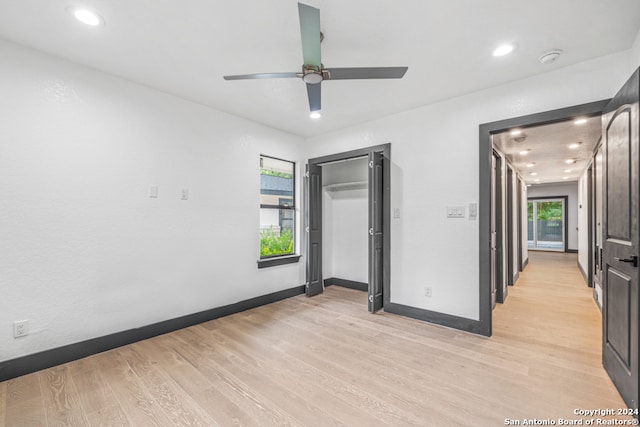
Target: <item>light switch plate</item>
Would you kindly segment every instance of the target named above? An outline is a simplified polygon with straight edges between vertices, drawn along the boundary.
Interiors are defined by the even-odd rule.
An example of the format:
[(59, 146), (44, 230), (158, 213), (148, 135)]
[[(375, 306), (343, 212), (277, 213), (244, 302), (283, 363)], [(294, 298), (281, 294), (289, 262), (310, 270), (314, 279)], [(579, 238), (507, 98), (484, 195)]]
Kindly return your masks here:
[(478, 212), (477, 211), (477, 203), (470, 203), (469, 206), (469, 219), (471, 220), (473, 220), (477, 219)]
[(448, 206), (447, 209), (447, 218), (465, 218), (465, 206)]

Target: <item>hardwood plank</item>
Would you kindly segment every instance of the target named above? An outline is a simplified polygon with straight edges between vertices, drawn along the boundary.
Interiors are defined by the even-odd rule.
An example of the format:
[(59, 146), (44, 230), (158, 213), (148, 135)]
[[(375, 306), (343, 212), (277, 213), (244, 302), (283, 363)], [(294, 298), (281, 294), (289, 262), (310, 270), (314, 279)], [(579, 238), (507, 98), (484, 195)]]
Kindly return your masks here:
[(156, 365), (153, 355), (146, 355), (138, 350), (139, 342), (122, 348), (120, 352), (146, 389), (149, 394), (166, 415), (172, 425), (207, 426), (214, 426), (218, 424), (191, 402), (186, 393), (182, 392)]
[(107, 382), (112, 390), (131, 426), (147, 425), (158, 426), (171, 425), (171, 422), (140, 380), (129, 365), (125, 357), (121, 353), (123, 348), (119, 348), (100, 354), (100, 358), (101, 374)]
[(494, 336), (487, 338), (383, 312), (373, 315), (367, 312), (366, 292), (333, 286), (313, 298), (299, 296), (198, 325), (7, 382), (0, 385), (0, 426), (64, 425), (129, 425), (294, 426), (392, 425), (483, 426), (504, 425), (505, 418), (574, 419), (574, 408), (621, 408), (625, 406), (601, 364), (601, 316), (575, 264), (575, 254), (530, 253), (530, 264), (510, 291), (508, 300), (493, 311)]
[(47, 418), (42, 399), (30, 399), (15, 403), (7, 408), (6, 419), (6, 427), (19, 427), (26, 426), (33, 427), (48, 426)]
[(108, 406), (87, 414), (88, 426), (113, 427), (121, 426), (123, 427), (132, 425), (128, 420), (123, 410), (119, 404), (114, 406)]
[[(313, 424), (313, 420), (322, 419), (324, 425), (353, 425), (357, 420), (362, 424), (380, 423), (375, 418), (366, 413), (358, 414), (355, 407), (334, 395), (325, 388), (318, 387), (320, 378), (324, 373), (310, 370), (297, 360), (293, 360), (274, 350), (269, 350), (269, 346), (259, 347), (246, 342), (241, 334), (234, 332), (230, 335), (222, 331), (207, 331), (203, 330), (199, 331), (207, 341), (215, 340), (224, 350), (230, 369), (235, 372), (239, 372), (241, 376), (248, 375), (255, 377), (261, 377), (265, 387), (262, 394), (272, 395), (271, 391), (280, 391), (281, 395), (269, 398), (282, 409), (287, 411), (302, 423), (306, 425)], [(292, 389), (297, 391), (295, 395), (291, 393)], [(259, 354), (259, 358), (254, 357)]]
[(39, 378), (37, 373), (22, 376), (5, 382), (6, 384), (6, 406), (9, 408), (16, 404), (20, 403), (27, 400), (36, 399), (41, 399), (42, 397)]
[(191, 361), (202, 372), (213, 380), (213, 387), (226, 397), (250, 417), (256, 424), (268, 426), (298, 426), (303, 425), (255, 390), (252, 386), (245, 383), (222, 366), (218, 361), (221, 357), (221, 347), (209, 344), (193, 333), (193, 328), (188, 328), (175, 335), (184, 342), (183, 349), (185, 357)]
[(48, 424), (55, 425), (85, 426), (89, 423), (80, 403), (79, 393), (75, 389), (70, 377), (68, 365), (60, 365), (46, 370), (40, 371), (39, 376), (43, 393), (43, 400)]
[(79, 394), (79, 401), (91, 425), (95, 425), (100, 419), (109, 425), (129, 425), (127, 418), (112, 390), (108, 385), (101, 373), (100, 366), (96, 363), (97, 357), (88, 357), (69, 365), (69, 374), (76, 390), (83, 390)]
[(0, 382), (0, 427), (5, 427), (6, 425), (6, 415), (7, 387), (6, 382)]

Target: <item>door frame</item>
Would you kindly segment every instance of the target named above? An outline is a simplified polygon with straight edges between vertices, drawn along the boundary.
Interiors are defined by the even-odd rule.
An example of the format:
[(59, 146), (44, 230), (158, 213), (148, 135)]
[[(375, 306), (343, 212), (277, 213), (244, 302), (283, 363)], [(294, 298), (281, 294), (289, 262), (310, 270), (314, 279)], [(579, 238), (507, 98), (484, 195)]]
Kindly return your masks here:
[[(390, 303), (390, 249), (391, 193), (390, 177), (391, 171), (391, 143), (385, 144), (377, 145), (334, 154), (308, 159), (307, 164), (320, 166), (323, 164), (362, 157), (366, 157), (373, 152), (377, 152), (382, 153), (383, 161), (383, 187), (382, 226), (383, 252), (382, 279), (382, 308)], [(368, 210), (372, 211), (372, 200), (370, 194), (368, 197)], [(371, 277), (369, 278), (369, 293), (372, 289)], [(371, 261), (371, 256), (369, 256), (369, 264)], [(305, 223), (308, 218), (304, 218)]]
[(479, 197), (478, 216), (479, 240), (479, 333), (490, 337), (492, 333), (491, 284), (491, 228), (491, 157), (493, 152), (492, 135), (514, 128), (523, 128), (560, 122), (575, 117), (601, 115), (609, 101), (608, 99), (583, 104), (502, 120), (479, 125)]
[(494, 255), (492, 261), (492, 268), (494, 268), (494, 273), (492, 276), (493, 285), (492, 290), (493, 294), (491, 298), (492, 309), (495, 308), (496, 303), (504, 303), (508, 292), (505, 277), (505, 250), (504, 239), (505, 235), (504, 230), (504, 180), (503, 174), (505, 159), (498, 151), (494, 149), (492, 155), (495, 160), (492, 160), (492, 167), (493, 181), (490, 187), (494, 190), (491, 204), (492, 226), (495, 227), (494, 246)]
[(522, 222), (523, 216), (522, 208), (523, 206), (523, 190), (524, 182), (521, 177), (516, 174), (517, 191), (516, 202), (517, 209), (515, 210), (517, 215), (517, 270), (515, 274), (514, 281), (514, 285), (517, 280), (519, 276), (519, 272), (523, 271), (523, 248), (522, 250), (523, 242), (523, 220)]
[[(594, 195), (594, 167), (595, 159), (592, 158), (587, 167), (587, 180), (586, 184), (587, 202), (587, 221), (588, 225), (587, 238), (587, 256), (588, 260), (587, 271), (587, 278), (586, 282), (588, 287), (593, 287), (594, 262), (595, 222), (594, 208), (596, 203)], [(595, 149), (594, 151), (594, 157), (595, 155)], [(598, 144), (596, 146), (597, 149)]]
[[(563, 219), (563, 250), (561, 251), (550, 249), (549, 250), (534, 248), (528, 248), (529, 250), (533, 250), (565, 253), (570, 252), (568, 248), (568, 214), (568, 195), (560, 195), (558, 196), (543, 196), (527, 197), (527, 203), (530, 201), (542, 201), (549, 200), (547, 201), (559, 200), (563, 201), (562, 211)], [(528, 235), (527, 240), (528, 242)]]
[(506, 235), (507, 281), (507, 285), (513, 285), (515, 282), (515, 274), (514, 263), (517, 257), (517, 256), (514, 252), (514, 239), (516, 236), (513, 219), (514, 213), (514, 199), (513, 195), (514, 189), (513, 181), (515, 175), (514, 170), (511, 165), (507, 162), (506, 179), (506, 192), (505, 196), (506, 210)]

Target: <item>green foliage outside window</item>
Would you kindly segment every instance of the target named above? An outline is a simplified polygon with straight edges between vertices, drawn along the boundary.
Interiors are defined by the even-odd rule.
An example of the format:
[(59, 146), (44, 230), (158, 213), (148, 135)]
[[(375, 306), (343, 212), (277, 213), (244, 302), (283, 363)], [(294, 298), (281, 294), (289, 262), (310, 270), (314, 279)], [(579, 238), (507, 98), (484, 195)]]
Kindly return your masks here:
[(293, 175), (289, 173), (275, 171), (268, 169), (261, 168), (260, 170), (260, 174), (262, 175), (273, 176), (282, 178), (287, 179), (292, 179)]
[[(562, 221), (562, 202), (537, 202), (537, 221)], [(533, 203), (528, 201), (528, 220), (531, 221), (533, 220)]]
[(286, 228), (278, 232), (271, 229), (261, 231), (260, 242), (260, 256), (265, 257), (290, 254), (293, 253), (293, 234), (292, 230)]
[(537, 216), (539, 221), (562, 221), (562, 202), (538, 202)]

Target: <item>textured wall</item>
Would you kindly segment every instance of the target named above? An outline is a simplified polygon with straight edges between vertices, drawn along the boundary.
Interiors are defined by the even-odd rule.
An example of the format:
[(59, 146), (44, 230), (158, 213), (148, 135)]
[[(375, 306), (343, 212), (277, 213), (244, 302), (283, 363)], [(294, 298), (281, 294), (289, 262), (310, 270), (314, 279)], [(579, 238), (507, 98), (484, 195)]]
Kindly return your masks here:
[[(0, 41), (0, 117), (4, 117), (0, 126), (0, 260), (0, 361), (11, 358), (184, 315), (304, 284), (303, 268), (298, 264), (257, 270), (259, 238), (259, 153), (297, 161), (303, 160), (299, 138), (79, 66)], [(30, 336), (13, 340), (12, 321), (24, 319), (30, 320)], [(158, 185), (158, 199), (148, 197), (151, 185)], [(189, 200), (180, 200), (180, 189), (189, 188)]]
[[(473, 319), (479, 316), (478, 262), (478, 222), (465, 219), (446, 219), (446, 207), (477, 202), (479, 197), (478, 174), (478, 128), (480, 124), (598, 100), (611, 97), (628, 77), (629, 52), (622, 52), (460, 97), (309, 139), (308, 148), (311, 157), (391, 142), (392, 169), (391, 174), (392, 209), (400, 209), (400, 218), (391, 220), (391, 301), (416, 307)], [(432, 297), (425, 297), (424, 286), (433, 287)]]

